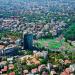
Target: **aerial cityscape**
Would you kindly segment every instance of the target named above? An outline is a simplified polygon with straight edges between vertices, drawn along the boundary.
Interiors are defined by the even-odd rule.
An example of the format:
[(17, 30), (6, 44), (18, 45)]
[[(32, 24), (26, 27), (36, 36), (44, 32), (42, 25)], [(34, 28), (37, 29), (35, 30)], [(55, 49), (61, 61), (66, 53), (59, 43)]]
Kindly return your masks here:
[(75, 0), (0, 0), (0, 75), (75, 75)]

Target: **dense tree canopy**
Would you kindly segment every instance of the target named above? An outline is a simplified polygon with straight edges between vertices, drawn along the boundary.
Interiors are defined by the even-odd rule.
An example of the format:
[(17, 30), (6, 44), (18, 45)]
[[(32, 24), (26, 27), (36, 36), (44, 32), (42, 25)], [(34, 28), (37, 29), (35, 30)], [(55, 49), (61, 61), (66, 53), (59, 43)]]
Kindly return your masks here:
[(73, 24), (68, 28), (64, 34), (65, 38), (69, 40), (73, 40), (71, 41), (75, 40), (75, 23)]
[(22, 34), (21, 33), (8, 30), (1, 30), (0, 33), (0, 39), (3, 37), (14, 36), (14, 38), (21, 38), (22, 36)]

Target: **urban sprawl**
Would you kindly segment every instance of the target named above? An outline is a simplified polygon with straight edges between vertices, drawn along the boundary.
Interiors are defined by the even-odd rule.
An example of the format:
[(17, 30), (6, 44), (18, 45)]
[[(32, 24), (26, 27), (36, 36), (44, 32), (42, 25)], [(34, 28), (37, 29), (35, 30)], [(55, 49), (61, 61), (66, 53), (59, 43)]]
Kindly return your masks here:
[(0, 0), (0, 75), (75, 75), (75, 0)]

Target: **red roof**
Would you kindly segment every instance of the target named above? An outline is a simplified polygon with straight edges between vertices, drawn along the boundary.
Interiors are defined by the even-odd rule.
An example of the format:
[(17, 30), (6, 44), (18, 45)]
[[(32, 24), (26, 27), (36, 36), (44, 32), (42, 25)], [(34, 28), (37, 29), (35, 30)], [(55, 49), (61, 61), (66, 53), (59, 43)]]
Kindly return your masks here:
[(4, 69), (1, 69), (2, 72), (6, 72), (8, 70), (6, 65), (5, 67), (4, 65)]
[(9, 69), (14, 69), (14, 65), (12, 64), (10, 64), (9, 67)]
[(70, 75), (70, 69), (68, 68), (66, 68), (64, 72), (61, 73), (61, 75)]
[(40, 73), (40, 70), (46, 67), (44, 64), (39, 66), (38, 65), (38, 70)]
[(3, 72), (1, 71), (0, 71), (1, 74)]
[(64, 64), (67, 64), (72, 62), (69, 60), (64, 60)]
[(42, 75), (48, 75), (48, 72), (42, 72)]
[(31, 70), (32, 73), (35, 73), (39, 70), (36, 68)]
[(66, 72), (62, 72), (61, 75), (67, 75), (67, 73)]
[(5, 46), (4, 45), (0, 45), (0, 49), (3, 49)]
[(15, 72), (11, 72), (11, 73), (8, 74), (10, 75), (15, 75)]

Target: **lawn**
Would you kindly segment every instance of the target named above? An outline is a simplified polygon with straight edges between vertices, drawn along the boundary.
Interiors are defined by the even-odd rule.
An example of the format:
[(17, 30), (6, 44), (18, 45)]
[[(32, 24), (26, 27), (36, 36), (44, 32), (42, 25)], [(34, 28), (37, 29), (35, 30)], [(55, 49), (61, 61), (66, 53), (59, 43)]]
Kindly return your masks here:
[(41, 39), (37, 40), (37, 42), (39, 46), (39, 47), (43, 48), (41, 47), (47, 47), (53, 49), (58, 49), (62, 47), (63, 46), (67, 49), (74, 48), (68, 44), (70, 43), (65, 42), (65, 39), (64, 38), (60, 40), (57, 40), (60, 38), (54, 38), (52, 39)]

